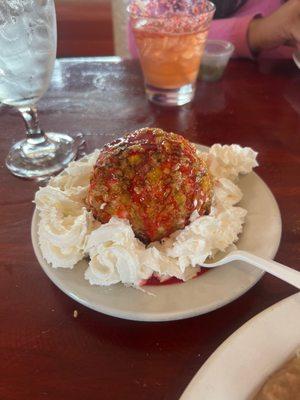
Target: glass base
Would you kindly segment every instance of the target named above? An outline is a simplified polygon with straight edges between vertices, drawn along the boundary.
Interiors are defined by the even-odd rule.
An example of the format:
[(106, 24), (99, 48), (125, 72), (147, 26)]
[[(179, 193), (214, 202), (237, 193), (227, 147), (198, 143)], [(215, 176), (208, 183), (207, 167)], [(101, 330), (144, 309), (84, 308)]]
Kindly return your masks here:
[(45, 133), (45, 140), (42, 140), (40, 144), (31, 143), (31, 139), (26, 139), (18, 142), (13, 145), (6, 159), (6, 165), (11, 173), (19, 177), (31, 179), (45, 177), (57, 173), (66, 167), (70, 161), (74, 160), (77, 154), (79, 149), (84, 143), (83, 135), (79, 134), (74, 138), (66, 134), (56, 133)]
[(183, 86), (179, 88), (171, 89), (165, 89), (156, 87), (146, 83), (145, 88), (148, 99), (152, 102), (164, 106), (180, 106), (188, 103), (192, 101), (194, 96), (195, 90), (195, 84), (188, 84)]

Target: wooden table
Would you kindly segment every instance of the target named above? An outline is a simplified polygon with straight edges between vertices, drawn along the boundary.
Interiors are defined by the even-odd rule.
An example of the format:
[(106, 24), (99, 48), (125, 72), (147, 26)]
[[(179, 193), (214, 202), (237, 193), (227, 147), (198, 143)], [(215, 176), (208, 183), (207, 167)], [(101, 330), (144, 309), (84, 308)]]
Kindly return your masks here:
[(58, 0), (54, 2), (56, 6), (58, 40), (57, 47), (57, 53), (59, 57), (82, 56), (100, 56), (114, 54), (113, 27), (111, 4), (111, 0)]
[[(33, 253), (30, 238), (30, 223), (34, 206), (32, 202), (37, 183), (18, 179), (9, 174), (2, 162), (12, 142), (22, 137), (23, 129), (21, 119), (14, 110), (4, 107), (0, 111), (1, 148), (1, 201), (0, 218), (1, 222), (0, 313), (0, 355), (0, 400), (41, 399), (121, 400), (178, 399), (188, 383), (204, 362), (225, 339), (251, 317), (280, 300), (296, 292), (294, 288), (268, 275), (246, 294), (229, 305), (209, 314), (191, 319), (165, 323), (144, 323), (122, 320), (97, 313), (74, 302), (53, 285), (42, 271)], [(259, 174), (267, 182), (277, 199), (282, 213), (283, 234), (276, 260), (299, 269), (300, 249), (300, 215), (299, 211), (300, 189), (300, 117), (300, 73), (291, 62), (283, 61), (258, 65), (249, 61), (233, 61), (221, 83), (199, 83), (195, 103), (178, 108), (164, 109), (148, 103), (144, 95), (140, 69), (135, 62), (97, 59), (83, 60), (70, 59), (58, 62), (51, 88), (39, 104), (41, 122), (44, 129), (74, 133), (80, 131), (86, 134), (88, 151), (100, 146), (126, 131), (145, 126), (158, 126), (164, 129), (182, 133), (192, 141), (210, 145), (216, 142), (241, 144), (251, 146), (259, 152)], [(76, 308), (79, 317), (74, 318), (73, 313)]]

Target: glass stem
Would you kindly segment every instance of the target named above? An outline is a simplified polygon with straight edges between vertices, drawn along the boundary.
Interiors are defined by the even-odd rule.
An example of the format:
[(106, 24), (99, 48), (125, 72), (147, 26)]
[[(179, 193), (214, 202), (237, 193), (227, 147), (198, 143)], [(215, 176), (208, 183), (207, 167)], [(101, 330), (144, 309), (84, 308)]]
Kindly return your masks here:
[(39, 122), (37, 112), (37, 110), (35, 106), (30, 106), (32, 107), (19, 107), (18, 109), (20, 112), (23, 118), (25, 124), (26, 130), (27, 142), (31, 145), (38, 145), (45, 142), (46, 138), (43, 131), (41, 130), (39, 126)]

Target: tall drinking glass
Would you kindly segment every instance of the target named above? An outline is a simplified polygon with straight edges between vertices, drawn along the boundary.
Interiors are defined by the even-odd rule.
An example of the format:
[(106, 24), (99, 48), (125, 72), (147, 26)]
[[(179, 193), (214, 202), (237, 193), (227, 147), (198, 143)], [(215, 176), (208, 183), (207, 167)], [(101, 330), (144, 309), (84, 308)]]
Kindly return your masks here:
[(128, 8), (132, 28), (138, 50), (145, 81), (146, 94), (151, 101), (163, 105), (182, 105), (189, 102), (194, 98), (195, 84), (204, 48), (209, 27), (215, 11), (215, 6), (211, 2), (204, 0), (132, 0)]
[(0, 102), (16, 107), (20, 112), (24, 120), (26, 128), (26, 139), (16, 143), (12, 147), (6, 159), (6, 164), (9, 170), (14, 174), (21, 177), (34, 178), (46, 176), (57, 172), (69, 163), (76, 156), (80, 142), (79, 138), (74, 139), (68, 135), (60, 133), (45, 133), (40, 129), (35, 104), (46, 91), (50, 81), (56, 56), (56, 47), (57, 39), (54, 0), (1, 0), (0, 5)]

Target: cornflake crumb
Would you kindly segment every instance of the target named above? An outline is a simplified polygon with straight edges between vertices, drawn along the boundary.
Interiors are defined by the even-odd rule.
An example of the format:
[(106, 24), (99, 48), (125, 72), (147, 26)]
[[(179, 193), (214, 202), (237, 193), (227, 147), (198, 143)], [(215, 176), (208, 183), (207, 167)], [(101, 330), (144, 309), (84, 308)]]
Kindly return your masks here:
[(78, 312), (79, 311), (75, 310), (73, 312), (73, 317), (76, 318), (78, 317)]

